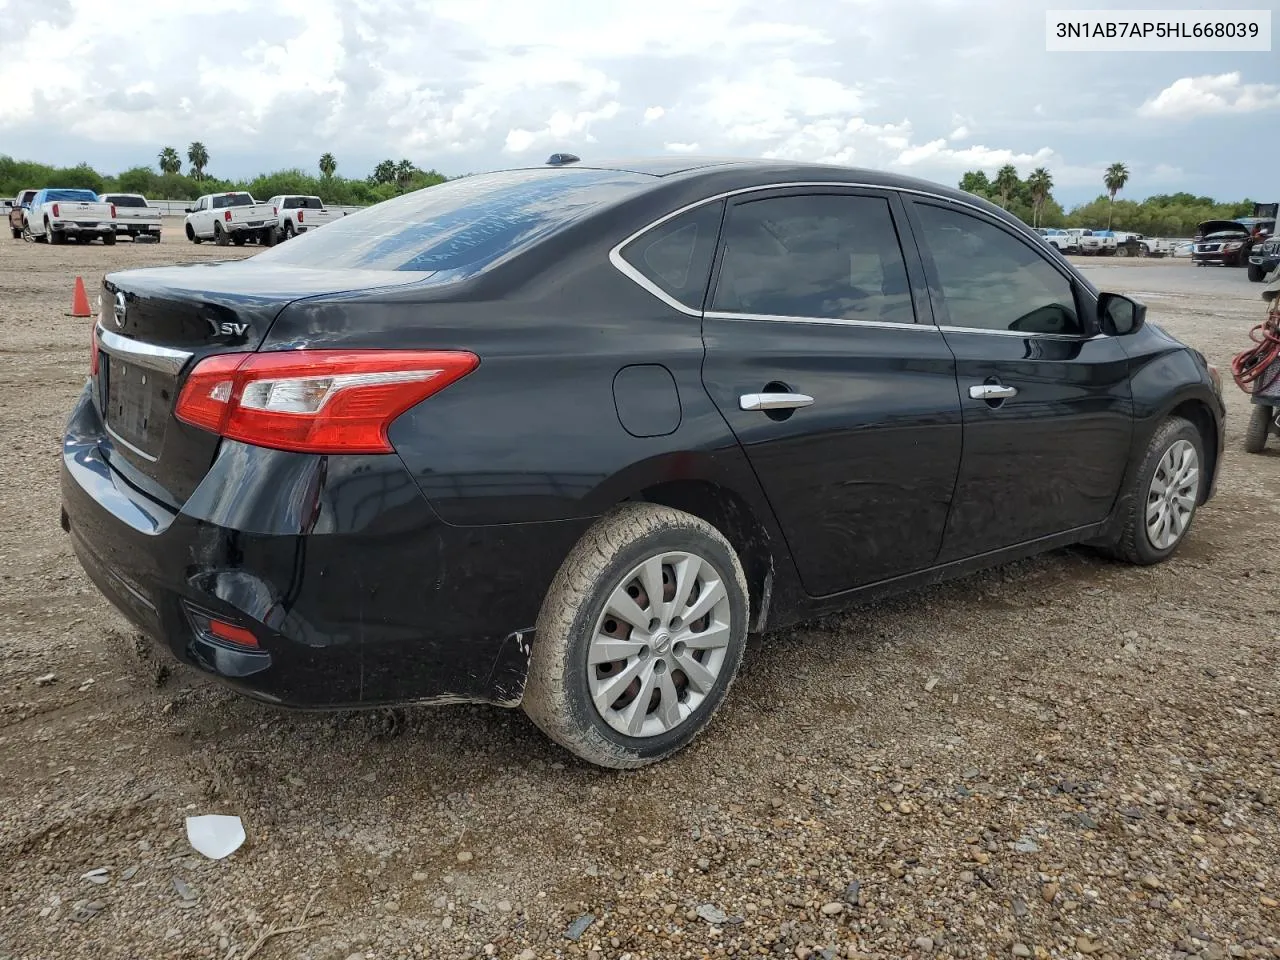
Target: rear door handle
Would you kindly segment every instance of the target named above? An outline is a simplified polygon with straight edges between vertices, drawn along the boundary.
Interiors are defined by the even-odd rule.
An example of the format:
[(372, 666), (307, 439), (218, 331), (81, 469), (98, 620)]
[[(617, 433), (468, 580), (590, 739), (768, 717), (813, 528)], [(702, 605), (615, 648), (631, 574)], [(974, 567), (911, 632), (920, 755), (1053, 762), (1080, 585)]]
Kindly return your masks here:
[(979, 384), (969, 386), (969, 395), (972, 399), (985, 400), (1005, 399), (1015, 397), (1018, 392), (1016, 387), (999, 384)]
[(741, 395), (739, 399), (740, 409), (746, 411), (761, 411), (794, 409), (808, 406), (814, 404), (814, 398), (803, 394), (778, 392), (765, 392), (767, 393), (745, 394)]

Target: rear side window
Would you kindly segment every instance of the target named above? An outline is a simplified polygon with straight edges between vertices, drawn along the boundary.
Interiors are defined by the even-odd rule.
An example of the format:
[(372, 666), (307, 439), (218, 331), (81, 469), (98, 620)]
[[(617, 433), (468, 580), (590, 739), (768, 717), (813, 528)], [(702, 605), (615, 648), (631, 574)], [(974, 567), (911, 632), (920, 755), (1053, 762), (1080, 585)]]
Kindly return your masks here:
[(952, 326), (984, 330), (1077, 335), (1082, 333), (1072, 285), (1047, 259), (1030, 246), (995, 225), (956, 210), (918, 203), (915, 207), (921, 223), (923, 241), (934, 264)]
[(622, 258), (658, 289), (688, 308), (700, 310), (703, 305), (725, 204), (723, 200), (703, 205), (669, 220), (651, 229), (621, 249)]
[(905, 323), (915, 323), (905, 263), (887, 200), (881, 197), (829, 194), (779, 197), (746, 202), (731, 209), (726, 227), (722, 263), (712, 303), (714, 311), (758, 315)]
[(541, 168), (468, 176), (410, 193), (334, 220), (321, 231), (311, 231), (257, 255), (254, 259), (321, 269), (360, 269), (428, 272), (457, 271), (468, 275), (543, 239), (590, 212), (616, 202), (653, 182), (651, 177), (627, 172), (581, 168)]

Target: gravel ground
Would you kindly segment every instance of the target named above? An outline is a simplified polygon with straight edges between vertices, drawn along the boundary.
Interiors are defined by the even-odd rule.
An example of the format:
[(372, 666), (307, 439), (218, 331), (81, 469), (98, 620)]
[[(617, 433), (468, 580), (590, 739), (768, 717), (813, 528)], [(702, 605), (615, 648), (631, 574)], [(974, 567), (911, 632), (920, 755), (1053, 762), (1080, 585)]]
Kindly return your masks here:
[[(340, 715), (287, 714), (245, 701), (149, 652), (83, 577), (58, 526), (57, 455), (62, 421), (86, 375), (89, 322), (67, 317), (75, 274), (94, 291), (103, 272), (120, 266), (252, 253), (186, 245), (172, 229), (162, 246), (0, 246), (0, 441), (5, 468), (0, 474), (0, 853), (0, 957), (378, 960), (425, 957), (582, 958), (807, 957), (1280, 957), (1280, 752), (1277, 741), (1280, 456), (1241, 453), (1246, 401), (1233, 387), (1221, 489), (1174, 560), (1153, 570), (1118, 566), (1082, 550), (1062, 551), (754, 641), (730, 700), (706, 736), (665, 765), (620, 775), (584, 767), (550, 746), (518, 712), (469, 707)], [(1195, 270), (1186, 261), (1085, 262), (1100, 284), (1144, 294), (1155, 319), (1224, 366), (1263, 312), (1257, 289), (1236, 270)], [(184, 817), (203, 812), (241, 815), (249, 840), (225, 861), (204, 860), (185, 841)]]

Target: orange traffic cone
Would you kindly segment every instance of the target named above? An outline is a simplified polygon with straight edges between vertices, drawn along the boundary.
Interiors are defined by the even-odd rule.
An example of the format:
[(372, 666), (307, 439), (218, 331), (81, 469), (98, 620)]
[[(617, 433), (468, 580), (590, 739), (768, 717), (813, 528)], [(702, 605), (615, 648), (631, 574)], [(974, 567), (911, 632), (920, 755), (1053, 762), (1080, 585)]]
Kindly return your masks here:
[(76, 276), (71, 317), (88, 317), (92, 316), (90, 307), (84, 283), (82, 277)]

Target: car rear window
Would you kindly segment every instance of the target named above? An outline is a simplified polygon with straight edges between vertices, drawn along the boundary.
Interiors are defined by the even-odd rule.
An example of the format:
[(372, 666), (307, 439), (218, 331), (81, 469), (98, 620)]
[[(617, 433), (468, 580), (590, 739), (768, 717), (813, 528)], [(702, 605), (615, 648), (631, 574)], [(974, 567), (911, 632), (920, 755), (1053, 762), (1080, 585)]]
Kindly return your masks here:
[(318, 197), (290, 197), (285, 199), (283, 206), (284, 209), (322, 209), (323, 205), (321, 201)]
[(108, 195), (103, 198), (109, 202), (113, 203), (118, 207), (144, 208), (148, 205), (143, 197), (124, 195)]
[(401, 196), (331, 222), (321, 231), (311, 232), (259, 254), (255, 259), (323, 269), (362, 269), (423, 272), (450, 271), (474, 272), (555, 232), (592, 209), (620, 200), (653, 178), (633, 173), (582, 168), (525, 170), (467, 176)]
[(251, 196), (247, 194), (234, 194), (228, 195), (214, 196), (212, 202), (213, 209), (219, 209), (236, 206), (248, 206), (253, 204), (253, 200)]
[(98, 202), (98, 195), (91, 190), (69, 189), (50, 189), (45, 192), (45, 202)]

